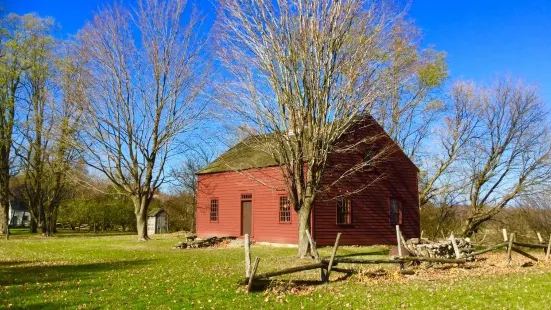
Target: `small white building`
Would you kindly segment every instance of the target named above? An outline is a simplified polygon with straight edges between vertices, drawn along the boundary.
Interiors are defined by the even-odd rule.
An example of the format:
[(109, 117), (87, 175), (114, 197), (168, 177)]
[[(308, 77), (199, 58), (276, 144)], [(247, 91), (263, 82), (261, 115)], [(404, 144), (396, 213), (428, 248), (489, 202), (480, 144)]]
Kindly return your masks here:
[(29, 226), (30, 222), (30, 213), (22, 202), (15, 200), (10, 200), (9, 203), (8, 222), (10, 226), (15, 226), (20, 227), (25, 226)]
[(149, 212), (148, 216), (147, 227), (147, 231), (148, 235), (152, 235), (162, 233), (168, 233), (168, 225), (167, 216), (166, 212), (162, 209), (154, 209)]

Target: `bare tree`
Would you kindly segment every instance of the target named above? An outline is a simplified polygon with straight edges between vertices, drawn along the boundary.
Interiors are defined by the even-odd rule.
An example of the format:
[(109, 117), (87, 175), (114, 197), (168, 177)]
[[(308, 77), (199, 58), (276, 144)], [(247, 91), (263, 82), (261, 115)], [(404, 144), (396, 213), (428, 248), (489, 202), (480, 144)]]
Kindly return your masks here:
[(173, 177), (175, 185), (179, 190), (192, 195), (196, 198), (197, 194), (197, 182), (198, 178), (196, 173), (216, 158), (216, 152), (208, 146), (205, 146), (204, 141), (201, 141), (200, 143), (193, 146), (190, 152), (186, 156), (185, 160), (178, 166), (172, 169), (171, 173)]
[(447, 65), (445, 61), (445, 54), (431, 49), (421, 49), (419, 41), (420, 35), (419, 30), (409, 21), (403, 20), (393, 25), (391, 44), (392, 54), (389, 60), (388, 74), (384, 74), (386, 91), (373, 108), (372, 114), (385, 130), (411, 159), (418, 162), (424, 157), (423, 144), (429, 137), (431, 130), (437, 122), (441, 120), (441, 115), (445, 110), (445, 106), (441, 99), (440, 88), (447, 77)]
[[(441, 206), (450, 205), (446, 201), (456, 201), (457, 193), (462, 191), (465, 181), (458, 182), (457, 178), (452, 178), (454, 171), (466, 155), (468, 143), (473, 139), (477, 138), (477, 132), (480, 122), (477, 111), (478, 107), (474, 84), (463, 82), (455, 82), (448, 93), (449, 105), (443, 119), (436, 128), (433, 143), (433, 151), (424, 156), (424, 165), (419, 189), (420, 205), (423, 206), (430, 202)], [(456, 197), (450, 200), (449, 197)]]
[(182, 163), (171, 171), (174, 180), (174, 184), (178, 192), (176, 196), (169, 200), (165, 208), (169, 216), (169, 220), (179, 218), (184, 219), (188, 224), (188, 229), (194, 231), (195, 229), (195, 223), (197, 203), (198, 181), (197, 172), (203, 168), (214, 159), (216, 154), (213, 149), (205, 145), (205, 141), (201, 141), (200, 143), (192, 147), (192, 152), (189, 152)]
[(186, 1), (143, 0), (135, 7), (130, 9), (116, 5), (100, 10), (94, 17), (78, 34), (78, 43), (82, 62), (87, 72), (87, 81), (82, 140), (82, 144), (87, 150), (86, 160), (89, 165), (104, 174), (114, 185), (118, 191), (127, 195), (134, 203), (139, 241), (148, 239), (146, 218), (149, 206), (156, 192), (167, 179), (165, 171), (167, 163), (173, 155), (178, 154), (179, 136), (192, 129), (205, 110), (205, 105), (198, 99), (205, 85), (209, 67), (200, 53), (204, 50), (204, 41), (198, 34), (199, 20), (194, 13), (185, 24), (182, 19)]
[[(396, 32), (397, 25), (403, 25), (403, 14), (398, 13), (385, 2), (306, 0), (280, 1), (240, 1), (222, 0), (218, 9), (217, 33), (220, 46), (218, 50), (219, 57), (226, 70), (228, 82), (221, 84), (218, 98), (237, 118), (254, 135), (251, 144), (272, 156), (279, 165), (290, 200), (299, 216), (299, 255), (304, 256), (308, 253), (308, 243), (305, 232), (309, 227), (309, 218), (314, 201), (324, 187), (323, 180), (329, 155), (335, 152), (339, 139), (380, 101), (388, 98), (387, 80), (392, 68), (390, 63), (395, 47), (393, 43), (400, 34)], [(352, 176), (353, 172), (372, 166), (373, 161), (367, 161), (341, 172), (342, 176)], [(373, 136), (370, 141), (356, 141), (354, 146), (342, 145), (347, 148), (377, 142)], [(400, 38), (406, 43), (410, 40), (406, 34)], [(372, 156), (374, 160), (384, 156)]]
[(461, 169), (457, 175), (457, 179), (467, 180), (467, 190), (469, 205), (469, 211), (463, 231), (464, 236), (469, 236), (478, 231), (481, 225), (490, 220), (507, 206), (521, 197), (540, 191), (544, 185), (548, 185), (551, 174), (551, 140), (546, 111), (536, 89), (509, 79), (501, 79), (492, 87), (476, 89), (479, 124), (474, 137), (468, 141), (466, 157), (462, 160)]

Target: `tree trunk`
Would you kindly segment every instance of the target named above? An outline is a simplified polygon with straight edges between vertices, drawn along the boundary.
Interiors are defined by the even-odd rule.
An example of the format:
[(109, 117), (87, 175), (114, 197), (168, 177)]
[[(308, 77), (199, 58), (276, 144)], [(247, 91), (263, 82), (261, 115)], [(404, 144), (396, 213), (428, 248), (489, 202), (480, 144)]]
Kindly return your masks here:
[(55, 219), (52, 215), (49, 219), (48, 232), (48, 236), (52, 236), (56, 231), (56, 224), (57, 224)]
[(150, 239), (148, 235), (147, 228), (147, 217), (149, 204), (151, 203), (152, 197), (146, 198), (148, 197), (142, 197), (140, 198), (135, 196), (131, 198), (134, 204), (135, 210), (136, 221), (137, 225), (138, 241), (146, 241)]
[[(0, 169), (0, 216), (1, 214), (0, 223), (0, 233), (5, 234), (5, 239), (8, 240), (10, 235), (9, 226), (9, 196), (10, 192), (9, 187), (10, 176), (9, 153), (10, 148), (9, 143), (12, 141), (6, 141), (2, 141), (1, 145), (3, 146), (1, 150)], [(3, 113), (5, 108), (2, 107)], [(11, 137), (8, 139), (11, 140)], [(8, 144), (4, 143), (8, 142)]]
[(469, 238), (475, 233), (475, 229), (473, 225), (471, 224), (467, 224), (467, 225), (463, 231), (462, 236), (462, 237), (467, 238), (467, 237)]
[(53, 233), (57, 233), (57, 224), (58, 212), (59, 206), (56, 205), (54, 208), (54, 210), (52, 216), (52, 224), (53, 224), (51, 232)]
[(1, 232), (5, 235), (5, 240), (9, 240), (10, 231), (9, 230), (9, 199), (8, 192), (7, 192), (3, 190), (3, 192), (0, 196), (0, 203), (2, 219), (1, 218), (2, 225), (1, 229), (2, 228)]
[(0, 219), (3, 219), (0, 222), (0, 234), (3, 234), (5, 231), (5, 222), (3, 221), (5, 214), (4, 208), (0, 203)]
[(481, 225), (483, 224), (492, 218), (492, 214), (484, 214), (486, 215), (475, 217), (469, 217), (466, 221), (465, 227), (462, 234), (462, 237), (469, 237), (469, 238), (480, 229)]
[(137, 212), (136, 215), (137, 224), (138, 240), (141, 241), (146, 241), (150, 239), (148, 236), (147, 229), (147, 219), (146, 214), (144, 211), (143, 213)]
[(45, 211), (43, 206), (41, 205), (38, 207), (40, 208), (39, 213), (40, 211), (39, 220), (39, 227), (41, 228), (41, 232), (43, 236), (47, 236), (47, 227)]
[(307, 204), (305, 203), (298, 213), (299, 217), (299, 236), (298, 253), (301, 259), (307, 257), (310, 252), (309, 240), (305, 232), (310, 229), (310, 213), (312, 204)]
[(30, 222), (30, 232), (33, 233), (37, 233), (38, 227), (37, 221), (35, 217), (34, 217), (32, 212), (31, 211)]
[(46, 213), (46, 210), (43, 209), (42, 218), (42, 235), (46, 237), (50, 237), (52, 234), (52, 220), (49, 213)]

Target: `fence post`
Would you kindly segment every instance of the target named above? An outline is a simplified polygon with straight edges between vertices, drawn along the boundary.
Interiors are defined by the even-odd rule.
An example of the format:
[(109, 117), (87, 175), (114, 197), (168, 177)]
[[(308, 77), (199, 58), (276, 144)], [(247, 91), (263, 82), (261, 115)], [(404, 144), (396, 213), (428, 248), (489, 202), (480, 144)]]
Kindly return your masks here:
[[(316, 262), (321, 262), (317, 248), (316, 244), (313, 239), (309, 231), (310, 230), (306, 230), (306, 234), (308, 238), (311, 250), (312, 253)], [(324, 268), (320, 268), (320, 275), (321, 279), (323, 282), (327, 282), (328, 281), (326, 273), (326, 271)]]
[(511, 256), (513, 243), (514, 237), (514, 233), (511, 233), (509, 237), (509, 241), (507, 249), (508, 266), (509, 264), (510, 266), (512, 259), (512, 254)]
[(508, 241), (508, 237), (507, 230), (504, 228), (503, 227), (502, 231), (504, 242), (507, 242)]
[(450, 239), (452, 243), (452, 247), (453, 246), (456, 258), (459, 259), (461, 256), (460, 250), (459, 249), (455, 238), (453, 232), (452, 232), (450, 236)]
[(341, 235), (340, 231), (337, 235), (329, 263), (327, 267), (326, 280), (327, 281), (329, 281), (329, 277), (333, 264), (337, 251), (339, 244), (339, 242)]
[(313, 255), (316, 262), (319, 262), (320, 260), (316, 245), (308, 229), (305, 232), (307, 236), (310, 246), (312, 254)]
[(251, 268), (251, 263), (250, 244), (250, 236), (247, 234), (245, 234), (244, 242), (245, 242), (244, 246), (245, 248), (245, 272), (246, 278), (250, 278)]
[(546, 253), (546, 261), (549, 261), (549, 258), (551, 254), (551, 234), (549, 237), (549, 241)]
[[(401, 239), (401, 233), (399, 225), (396, 225), (396, 232), (397, 242), (398, 254), (400, 259), (403, 257)], [(404, 265), (402, 262), (400, 265), (400, 270), (402, 270), (404, 269)]]
[(254, 278), (256, 274), (258, 266), (260, 259), (259, 257), (256, 257), (251, 273), (248, 284), (247, 288), (247, 292), (248, 294), (251, 290)]

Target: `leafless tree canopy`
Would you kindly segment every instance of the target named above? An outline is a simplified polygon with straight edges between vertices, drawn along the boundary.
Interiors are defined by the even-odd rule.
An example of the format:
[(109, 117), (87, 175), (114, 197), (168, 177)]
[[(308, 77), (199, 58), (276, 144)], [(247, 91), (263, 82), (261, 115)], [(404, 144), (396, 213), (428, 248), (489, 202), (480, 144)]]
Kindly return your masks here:
[(478, 90), (480, 126), (476, 129), (479, 139), (474, 139), (468, 145), (468, 153), (463, 166), (466, 174), (470, 179), (470, 185), (468, 191), (471, 208), (464, 234), (469, 235), (477, 230), (480, 225), (491, 218), (512, 201), (521, 196), (540, 191), (543, 185), (549, 185), (549, 179), (551, 175), (551, 151), (550, 134), (546, 111), (536, 89), (532, 87), (526, 86), (519, 82), (503, 79), (498, 82), (490, 88)]
[(147, 239), (144, 223), (148, 206), (156, 191), (166, 180), (165, 167), (170, 158), (179, 151), (179, 138), (194, 127), (205, 110), (205, 105), (198, 100), (205, 84), (208, 68), (201, 53), (204, 49), (204, 40), (197, 35), (196, 29), (201, 22), (194, 13), (187, 23), (183, 23), (182, 18), (186, 4), (185, 0), (169, 1), (145, 0), (132, 9), (116, 5), (103, 9), (79, 32), (77, 45), (87, 74), (84, 127), (82, 142), (88, 151), (87, 163), (106, 175), (118, 190), (129, 195), (135, 203), (139, 238)]
[(390, 96), (387, 83), (391, 72), (399, 73), (391, 64), (398, 38), (408, 46), (409, 32), (402, 15), (386, 2), (378, 1), (329, 1), (325, 0), (263, 1), (220, 1), (216, 33), (219, 45), (218, 54), (229, 80), (221, 84), (219, 97), (224, 105), (239, 118), (240, 122), (248, 124), (251, 135), (260, 134), (255, 143), (275, 158), (280, 164), (290, 198), (301, 219), (299, 231), (301, 256), (307, 251), (307, 242), (304, 233), (312, 204), (321, 187), (321, 182), (328, 156), (333, 150), (336, 141), (360, 118), (373, 111), (374, 105)]
[[(435, 145), (434, 159), (425, 165), (426, 170), (420, 191), (421, 203), (468, 206), (468, 211), (463, 228), (463, 234), (469, 236), (478, 231), (483, 224), (490, 220), (505, 208), (516, 202), (521, 198), (538, 192), (548, 186), (551, 173), (551, 142), (546, 110), (535, 88), (504, 77), (488, 87), (481, 87), (470, 83), (458, 82), (452, 87), (449, 98), (452, 107), (438, 132), (439, 139)], [(442, 201), (447, 197), (454, 197), (449, 202)]]
[(435, 146), (432, 152), (427, 152), (423, 158), (420, 192), (420, 205), (423, 206), (430, 202), (442, 205), (453, 205), (461, 202), (461, 187), (466, 183), (463, 178), (459, 183), (457, 178), (452, 178), (457, 169), (459, 162), (468, 154), (467, 145), (473, 139), (480, 138), (476, 130), (480, 125), (481, 120), (477, 116), (478, 110), (474, 84), (465, 82), (455, 82), (448, 92), (448, 106), (436, 127), (435, 134), (430, 137)]
[(410, 158), (418, 163), (424, 160), (427, 152), (423, 150), (435, 125), (440, 121), (446, 108), (441, 95), (441, 87), (447, 76), (447, 68), (444, 52), (438, 52), (431, 48), (427, 49), (420, 49), (420, 32), (411, 22), (403, 20), (394, 24), (392, 28), (390, 46), (392, 52), (389, 56), (387, 73), (383, 75), (385, 90), (373, 107), (372, 114), (385, 130)]

